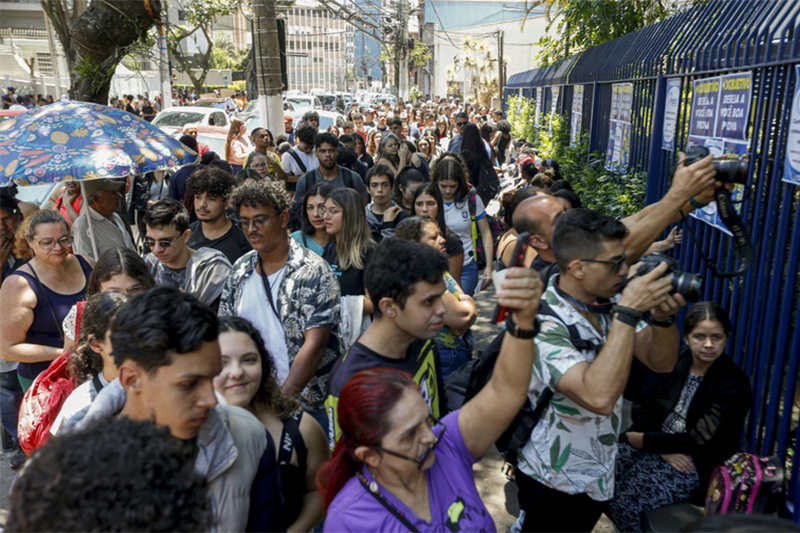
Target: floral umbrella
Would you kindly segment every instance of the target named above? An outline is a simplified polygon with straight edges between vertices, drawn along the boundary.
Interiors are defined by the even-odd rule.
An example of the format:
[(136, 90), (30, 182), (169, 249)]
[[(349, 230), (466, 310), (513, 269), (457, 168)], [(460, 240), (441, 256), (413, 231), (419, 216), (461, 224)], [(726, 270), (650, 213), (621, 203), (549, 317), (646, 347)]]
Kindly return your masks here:
[(20, 186), (56, 182), (71, 178), (82, 180), (105, 178), (122, 178), (130, 175), (185, 165), (197, 161), (198, 154), (144, 120), (125, 111), (107, 106), (77, 101), (60, 101), (28, 112), (0, 123), (0, 185), (12, 180)]

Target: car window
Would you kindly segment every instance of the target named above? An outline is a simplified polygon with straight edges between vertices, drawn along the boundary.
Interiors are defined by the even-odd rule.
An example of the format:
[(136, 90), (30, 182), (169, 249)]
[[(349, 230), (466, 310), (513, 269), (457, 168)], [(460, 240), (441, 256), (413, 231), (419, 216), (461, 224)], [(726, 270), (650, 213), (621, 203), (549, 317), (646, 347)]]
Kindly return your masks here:
[(228, 126), (228, 122), (227, 118), (225, 114), (220, 112), (214, 112), (213, 116), (215, 120), (215, 125), (220, 126)]
[(327, 131), (329, 127), (333, 124), (333, 120), (331, 117), (325, 116), (320, 116), (319, 129), (319, 131)]
[(203, 122), (205, 114), (200, 113), (196, 113), (181, 111), (163, 111), (154, 120), (152, 124), (157, 126), (166, 127), (181, 127), (191, 123)]

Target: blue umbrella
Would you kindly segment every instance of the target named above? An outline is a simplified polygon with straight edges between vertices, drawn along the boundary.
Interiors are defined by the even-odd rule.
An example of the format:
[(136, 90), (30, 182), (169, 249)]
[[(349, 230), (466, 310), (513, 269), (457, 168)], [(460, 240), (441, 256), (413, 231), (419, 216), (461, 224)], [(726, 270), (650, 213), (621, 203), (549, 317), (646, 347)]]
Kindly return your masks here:
[(198, 154), (141, 118), (122, 110), (102, 105), (77, 101), (60, 101), (28, 112), (0, 123), (0, 184), (13, 180), (19, 185), (59, 182), (68, 179), (86, 180), (108, 178), (119, 178), (160, 169), (175, 168), (198, 161)]

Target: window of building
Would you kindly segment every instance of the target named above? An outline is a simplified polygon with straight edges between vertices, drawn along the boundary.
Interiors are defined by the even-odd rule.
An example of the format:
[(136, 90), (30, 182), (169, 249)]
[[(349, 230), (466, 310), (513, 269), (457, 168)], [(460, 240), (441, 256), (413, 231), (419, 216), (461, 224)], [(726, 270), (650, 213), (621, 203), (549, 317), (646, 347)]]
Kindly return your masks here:
[(48, 53), (44, 52), (36, 52), (36, 59), (35, 70), (38, 70), (41, 74), (51, 76), (55, 74), (52, 60), (52, 56)]

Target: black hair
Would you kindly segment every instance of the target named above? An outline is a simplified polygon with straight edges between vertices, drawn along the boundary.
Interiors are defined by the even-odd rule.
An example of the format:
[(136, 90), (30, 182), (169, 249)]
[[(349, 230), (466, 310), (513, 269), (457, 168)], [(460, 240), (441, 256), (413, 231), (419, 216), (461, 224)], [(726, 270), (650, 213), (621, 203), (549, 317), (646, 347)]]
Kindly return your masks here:
[(386, 165), (381, 164), (373, 166), (367, 173), (366, 178), (366, 185), (368, 189), (372, 177), (376, 176), (380, 176), (387, 177), (389, 181), (391, 189), (394, 189), (395, 185), (395, 177), (393, 171)]
[(560, 179), (562, 180), (557, 180), (551, 185), (550, 190), (551, 194), (555, 194), (557, 192), (561, 190), (566, 190), (573, 191), (572, 187), (566, 180)]
[(374, 314), (377, 319), (382, 315), (378, 304), (383, 297), (392, 299), (403, 310), (407, 299), (413, 292), (415, 284), (422, 281), (432, 284), (440, 282), (444, 273), (448, 268), (448, 260), (443, 254), (426, 245), (420, 243), (400, 240), (395, 238), (388, 238), (379, 243), (365, 272), (365, 287), (374, 303)]
[(228, 198), (235, 186), (235, 182), (234, 178), (231, 174), (213, 166), (208, 166), (199, 168), (190, 175), (186, 181), (186, 189), (192, 195), (196, 195), (204, 193), (224, 199)]
[(251, 168), (247, 168), (242, 170), (237, 173), (234, 179), (236, 187), (241, 186), (245, 180), (249, 179), (253, 179), (256, 181), (261, 181), (263, 178), (258, 172)]
[(318, 112), (313, 110), (309, 110), (304, 113), (302, 117), (303, 122), (304, 121), (308, 121), (314, 119), (315, 117), (318, 122), (319, 120), (319, 114)]
[(561, 272), (567, 272), (569, 263), (574, 260), (582, 258), (595, 258), (604, 251), (604, 242), (613, 241), (621, 241), (627, 236), (628, 230), (623, 223), (611, 217), (589, 209), (582, 208), (569, 211), (558, 217), (553, 231), (552, 242), (552, 247)]
[(398, 205), (402, 206), (402, 193), (400, 189), (401, 187), (406, 188), (412, 183), (425, 183), (425, 178), (422, 173), (417, 170), (412, 166), (407, 166), (398, 174), (395, 187), (394, 188), (394, 200)]
[(338, 150), (339, 148), (339, 140), (336, 136), (331, 133), (327, 132), (323, 132), (316, 134), (313, 143), (316, 149), (320, 148), (322, 144), (328, 144)]
[(209, 167), (216, 168), (225, 172), (232, 175), (233, 171), (231, 164), (227, 161), (222, 159), (213, 159), (208, 165)]
[(101, 356), (92, 349), (90, 345), (93, 340), (103, 342), (105, 335), (118, 311), (128, 300), (128, 296), (122, 293), (111, 291), (96, 294), (88, 299), (82, 317), (79, 335), (70, 353), (68, 368), (72, 377), (81, 383), (101, 373), (104, 363)]
[[(504, 120), (499, 120), (496, 124), (496, 129), (501, 132), (505, 134), (510, 134), (511, 132), (511, 126), (510, 121), (502, 119)], [(495, 110), (495, 112), (499, 112), (500, 111)]]
[(317, 129), (309, 124), (304, 124), (299, 126), (296, 132), (296, 137), (302, 142), (307, 145), (314, 145), (315, 138), (317, 135)]
[(461, 155), (454, 152), (445, 152), (438, 160), (433, 169), (432, 178), (432, 182), (438, 185), (439, 181), (452, 180), (458, 182), (458, 187), (455, 196), (455, 203), (462, 203), (466, 198), (470, 188), (468, 176), (469, 172), (466, 163)]
[(92, 271), (87, 286), (87, 298), (101, 291), (100, 285), (117, 275), (125, 275), (137, 280), (147, 289), (155, 287), (155, 281), (145, 261), (133, 250), (123, 247), (117, 247), (106, 251), (100, 257)]
[(180, 143), (188, 147), (194, 151), (194, 152), (199, 153), (197, 141), (193, 136), (187, 135), (183, 135), (179, 140)]
[(170, 226), (174, 226), (179, 233), (182, 234), (189, 229), (189, 215), (187, 210), (183, 203), (173, 199), (165, 198), (156, 201), (148, 207), (144, 217), (144, 222), (147, 227), (158, 228), (162, 228)]
[(322, 196), (327, 198), (333, 190), (333, 186), (327, 183), (317, 183), (308, 190), (303, 198), (302, 206), (301, 229), (302, 233), (308, 235), (314, 234), (315, 230), (308, 217), (307, 206), (309, 199), (314, 196)]
[(155, 374), (160, 367), (172, 365), (174, 354), (183, 354), (196, 351), (205, 343), (217, 340), (219, 329), (219, 323), (216, 315), (211, 308), (202, 303), (193, 296), (171, 287), (161, 286), (134, 297), (123, 307), (119, 310), (111, 326), (111, 339), (115, 362), (118, 368), (127, 360), (135, 362), (150, 375)]
[(266, 345), (260, 332), (250, 321), (244, 318), (235, 316), (220, 317), (220, 334), (227, 332), (239, 332), (248, 335), (255, 344), (261, 363), (262, 372), (261, 381), (256, 394), (251, 401), (255, 412), (258, 413), (260, 409), (272, 409), (278, 417), (284, 420), (293, 416), (300, 410), (300, 405), (293, 397), (284, 395), (276, 380), (276, 368), (274, 360), (267, 350)]
[(454, 115), (454, 119), (464, 119), (469, 120), (469, 116), (467, 112), (463, 111), (462, 111), (460, 112), (459, 112)]
[(213, 518), (205, 477), (195, 472), (193, 458), (188, 448), (169, 434), (168, 427), (157, 427), (153, 421), (138, 421), (120, 416), (93, 422), (83, 430), (56, 435), (32, 457), (14, 484), (9, 503), (9, 514), (4, 526), (5, 531), (29, 532), (44, 531), (81, 532), (86, 531), (147, 531), (160, 532), (183, 531), (209, 531)]
[(688, 311), (685, 316), (683, 321), (682, 334), (687, 337), (701, 321), (709, 320), (717, 322), (721, 324), (726, 336), (730, 336), (732, 329), (732, 323), (725, 309), (715, 302), (710, 301), (696, 302)]
[(461, 153), (469, 156), (477, 161), (490, 158), (488, 157), (483, 139), (480, 134), (479, 128), (474, 123), (468, 123), (463, 128), (461, 132), (462, 141), (460, 149)]
[(269, 180), (261, 180), (254, 183), (244, 184), (236, 188), (230, 198), (229, 202), (234, 214), (238, 216), (240, 209), (243, 205), (251, 207), (265, 206), (267, 207), (271, 206), (279, 213), (289, 209), (291, 198), (282, 183)]
[(386, 123), (387, 127), (398, 124), (402, 127), (403, 126), (403, 122), (401, 118), (400, 117), (396, 117), (392, 116), (394, 117), (389, 118)]
[(395, 238), (414, 242), (420, 242), (424, 234), (424, 229), (427, 224), (432, 223), (438, 227), (437, 221), (430, 217), (414, 216), (403, 219), (397, 226), (395, 233)]
[(536, 187), (544, 189), (545, 188), (550, 188), (555, 181), (544, 173), (538, 173), (534, 175), (530, 182), (530, 185)]
[(551, 195), (555, 197), (563, 199), (569, 202), (573, 209), (583, 207), (582, 202), (578, 194), (571, 190), (567, 189), (562, 189)]
[(432, 182), (428, 182), (416, 190), (412, 202), (412, 215), (416, 215), (416, 201), (423, 193), (431, 196), (437, 201), (437, 213), (436, 220), (443, 234), (447, 232), (447, 226), (445, 220), (445, 209), (444, 202), (439, 189), (438, 185)]
[(339, 143), (346, 145), (346, 144), (351, 142), (355, 142), (354, 136), (355, 137), (356, 136), (360, 137), (360, 135), (344, 134), (338, 138)]

